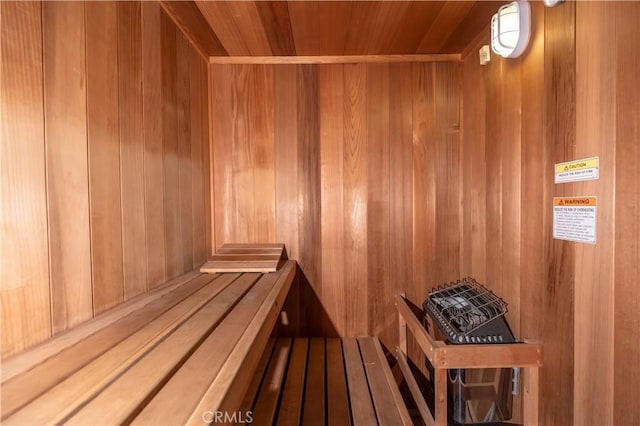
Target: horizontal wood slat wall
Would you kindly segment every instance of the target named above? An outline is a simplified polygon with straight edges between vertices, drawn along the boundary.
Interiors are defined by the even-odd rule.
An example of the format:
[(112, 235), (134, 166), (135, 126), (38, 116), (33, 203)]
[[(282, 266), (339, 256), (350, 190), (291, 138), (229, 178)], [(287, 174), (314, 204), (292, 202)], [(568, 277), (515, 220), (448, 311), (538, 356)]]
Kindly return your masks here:
[(431, 287), (459, 277), (460, 222), (459, 173), (459, 63), (431, 63), (286, 65), (210, 65), (215, 243), (267, 242), (274, 237), (286, 245), (289, 257), (298, 260), (304, 276), (302, 284), (303, 326), (311, 334), (354, 336), (369, 334), (380, 335), (385, 345), (395, 344), (397, 328), (392, 297), (396, 291), (404, 291), (417, 304)]
[(206, 216), (209, 203), (208, 105), (207, 64), (156, 2), (1, 2), (2, 130), (2, 266), (0, 274), (2, 305), (2, 357), (12, 354), (66, 329), (203, 263), (209, 251)]
[[(638, 224), (639, 178), (637, 173), (640, 104), (636, 74), (640, 71), (637, 22), (640, 15), (640, 3), (575, 2), (551, 9), (532, 3), (532, 43), (521, 58), (504, 60), (493, 55), (490, 64), (480, 67), (475, 51), (489, 39), (480, 42), (463, 61), (463, 272), (484, 281), (509, 303), (508, 321), (521, 338), (530, 338), (544, 344), (544, 366), (541, 371), (541, 425), (640, 425), (640, 409), (634, 398), (640, 375), (640, 351), (637, 342), (640, 325), (636, 307), (640, 296), (636, 278), (640, 261)], [(552, 239), (552, 197), (557, 196), (598, 196), (596, 245), (574, 243)], [(594, 181), (554, 185), (553, 163), (600, 156), (600, 178)]]

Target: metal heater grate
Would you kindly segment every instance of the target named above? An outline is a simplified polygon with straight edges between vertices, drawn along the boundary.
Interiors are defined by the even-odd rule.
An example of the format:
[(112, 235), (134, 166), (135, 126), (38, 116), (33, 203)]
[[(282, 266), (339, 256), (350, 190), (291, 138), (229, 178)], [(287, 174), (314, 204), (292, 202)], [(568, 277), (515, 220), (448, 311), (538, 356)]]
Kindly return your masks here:
[(432, 290), (423, 305), (425, 312), (431, 316), (434, 321), (450, 342), (455, 344), (478, 343), (512, 343), (516, 341), (504, 317), (507, 310), (507, 304), (486, 288), (471, 278), (466, 278), (461, 281), (449, 284)]

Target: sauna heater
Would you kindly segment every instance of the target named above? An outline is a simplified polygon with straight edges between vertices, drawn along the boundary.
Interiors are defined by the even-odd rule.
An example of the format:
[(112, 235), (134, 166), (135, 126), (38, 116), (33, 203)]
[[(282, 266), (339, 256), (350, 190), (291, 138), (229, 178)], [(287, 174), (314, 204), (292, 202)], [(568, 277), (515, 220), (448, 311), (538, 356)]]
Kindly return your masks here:
[[(517, 342), (506, 320), (507, 304), (489, 290), (472, 278), (467, 278), (431, 290), (423, 305), (424, 312), (435, 326), (429, 328), (435, 338), (436, 326), (448, 344), (504, 344)], [(502, 368), (498, 369), (453, 369), (448, 371), (449, 419), (450, 424), (485, 424), (511, 420), (512, 395), (517, 392), (519, 369)], [(427, 360), (427, 366), (433, 378), (433, 368)]]

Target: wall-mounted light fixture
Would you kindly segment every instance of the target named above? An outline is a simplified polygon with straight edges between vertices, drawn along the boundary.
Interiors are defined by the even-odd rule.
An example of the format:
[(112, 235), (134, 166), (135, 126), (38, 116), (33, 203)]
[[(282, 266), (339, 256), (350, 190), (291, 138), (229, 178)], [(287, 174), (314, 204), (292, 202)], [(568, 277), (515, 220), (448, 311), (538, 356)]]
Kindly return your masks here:
[(499, 55), (506, 58), (515, 58), (521, 55), (526, 48), (529, 40), (530, 32), (530, 7), (527, 0), (517, 0), (499, 8), (498, 12), (492, 17), (491, 24), (491, 47), (494, 52)]
[(548, 7), (554, 7), (564, 3), (565, 0), (543, 0), (543, 3)]

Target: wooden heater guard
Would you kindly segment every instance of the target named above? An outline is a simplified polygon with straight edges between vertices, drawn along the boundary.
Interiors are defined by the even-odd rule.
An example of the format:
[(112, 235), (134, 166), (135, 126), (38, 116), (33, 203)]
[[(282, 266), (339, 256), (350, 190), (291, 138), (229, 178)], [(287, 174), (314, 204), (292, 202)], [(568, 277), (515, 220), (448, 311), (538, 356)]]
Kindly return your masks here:
[[(447, 369), (482, 368), (508, 368), (519, 367), (523, 368), (523, 419), (525, 425), (538, 425), (539, 383), (539, 369), (542, 365), (542, 345), (532, 343), (500, 344), (448, 345), (444, 341), (436, 340), (429, 334), (408, 304), (403, 294), (397, 294), (395, 298), (399, 317), (399, 346), (395, 348), (398, 364), (423, 420), (427, 426), (447, 426)], [(435, 408), (435, 419), (429, 409), (409, 366), (407, 359), (407, 331), (412, 333), (417, 343), (434, 368)]]

